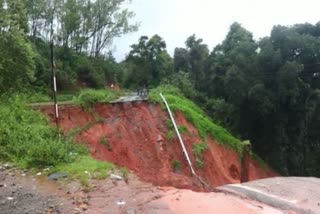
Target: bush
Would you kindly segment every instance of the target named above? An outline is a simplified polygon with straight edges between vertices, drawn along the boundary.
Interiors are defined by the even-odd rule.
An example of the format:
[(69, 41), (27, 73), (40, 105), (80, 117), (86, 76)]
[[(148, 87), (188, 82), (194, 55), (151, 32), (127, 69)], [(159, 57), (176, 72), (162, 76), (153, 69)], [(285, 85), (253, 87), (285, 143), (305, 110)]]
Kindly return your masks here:
[(26, 99), (21, 96), (14, 96), (8, 100), (1, 98), (0, 111), (0, 159), (13, 162), (24, 168), (36, 167), (53, 166), (63, 163), (69, 163), (73, 161), (77, 158), (77, 154), (86, 154), (86, 151), (83, 146), (77, 145), (67, 140), (58, 137), (55, 129), (48, 126), (48, 122), (41, 114), (26, 107)]
[(108, 102), (116, 99), (119, 97), (120, 93), (112, 90), (104, 89), (99, 90), (89, 89), (85, 89), (80, 92), (78, 96), (73, 98), (74, 103), (82, 106), (83, 107), (92, 107), (95, 103), (102, 102)]
[(204, 151), (208, 149), (208, 145), (205, 143), (196, 143), (192, 145), (194, 146), (193, 147), (192, 149), (193, 153), (196, 157), (200, 157), (203, 151)]
[(172, 168), (174, 172), (178, 172), (179, 171), (181, 167), (181, 163), (177, 160), (173, 160), (171, 164), (172, 166)]
[(174, 131), (170, 130), (167, 134), (167, 138), (169, 142), (173, 142), (172, 141), (174, 137)]
[(204, 165), (203, 161), (202, 152), (208, 149), (208, 145), (205, 143), (195, 143), (194, 145), (193, 143), (193, 147), (192, 150), (195, 157), (195, 162), (197, 167), (201, 169), (202, 169)]
[(127, 168), (123, 166), (124, 167), (120, 167), (120, 170), (121, 174), (125, 181), (128, 181), (129, 172)]

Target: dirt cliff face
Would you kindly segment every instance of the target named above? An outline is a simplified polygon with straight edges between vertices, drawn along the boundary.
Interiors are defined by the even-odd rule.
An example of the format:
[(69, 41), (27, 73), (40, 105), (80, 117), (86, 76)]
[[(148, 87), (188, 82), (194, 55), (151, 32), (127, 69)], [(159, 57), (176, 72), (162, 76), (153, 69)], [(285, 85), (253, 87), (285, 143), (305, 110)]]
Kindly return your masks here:
[[(192, 177), (190, 170), (185, 159), (179, 143), (176, 137), (169, 139), (168, 134), (172, 130), (168, 128), (167, 122), (170, 116), (157, 105), (151, 104), (145, 102), (134, 102), (130, 103), (108, 104), (98, 104), (89, 111), (77, 106), (66, 106), (60, 107), (60, 128), (66, 133), (77, 129), (76, 141), (80, 143), (87, 143), (92, 156), (100, 160), (110, 161), (120, 166), (124, 166), (133, 171), (143, 180), (157, 185), (166, 186), (174, 186), (180, 188), (187, 188), (197, 190), (203, 190), (196, 179)], [(249, 181), (277, 175), (269, 169), (259, 167), (259, 165), (255, 160), (248, 158), (246, 167), (241, 167), (241, 161), (238, 154), (235, 151), (215, 142), (212, 138), (207, 138), (208, 149), (202, 153), (202, 157), (204, 165), (201, 169), (196, 166), (195, 159), (192, 149), (192, 144), (204, 142), (199, 136), (197, 131), (184, 117), (181, 113), (177, 112), (175, 116), (176, 121), (179, 126), (184, 126), (188, 129), (182, 136), (195, 170), (206, 182), (212, 186), (218, 186), (231, 183), (240, 183), (241, 168), (245, 168)], [(53, 109), (50, 107), (41, 107), (41, 111), (45, 114), (53, 121)]]

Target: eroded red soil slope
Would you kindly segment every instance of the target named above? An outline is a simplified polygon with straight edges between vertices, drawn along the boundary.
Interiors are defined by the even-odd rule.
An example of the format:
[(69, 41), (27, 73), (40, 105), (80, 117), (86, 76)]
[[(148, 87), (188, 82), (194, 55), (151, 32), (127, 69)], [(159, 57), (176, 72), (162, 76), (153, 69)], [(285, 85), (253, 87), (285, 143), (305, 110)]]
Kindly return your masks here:
[[(158, 185), (168, 185), (180, 188), (187, 188), (197, 190), (201, 190), (200, 186), (198, 181), (192, 177), (176, 137), (169, 141), (167, 135), (170, 130), (167, 126), (168, 116), (158, 105), (150, 104), (146, 102), (133, 102), (131, 103), (107, 104), (98, 104), (90, 111), (86, 111), (77, 106), (64, 106), (60, 108), (60, 126), (63, 132), (68, 132), (76, 129), (80, 132), (76, 135), (77, 142), (84, 142), (89, 144), (90, 152), (92, 156), (98, 159), (112, 162), (120, 166), (125, 166), (136, 173), (143, 180)], [(214, 140), (208, 137), (207, 142), (210, 148), (203, 152), (204, 167), (201, 170), (194, 165), (196, 171), (206, 182), (212, 186), (217, 186), (225, 184), (240, 182), (241, 170), (240, 158), (235, 151), (215, 142)], [(192, 161), (194, 163), (195, 159), (192, 150), (192, 144), (204, 141), (199, 136), (196, 129), (187, 121), (181, 113), (176, 113), (176, 121), (178, 125), (183, 125), (188, 128), (188, 132), (183, 134), (183, 138)], [(249, 179), (250, 180), (274, 176), (277, 175), (269, 169), (261, 168), (257, 162), (249, 158), (247, 162), (246, 172)], [(53, 112), (51, 107), (41, 107), (41, 111), (47, 115), (53, 120)], [(180, 163), (180, 170), (174, 172), (172, 162)], [(162, 149), (159, 144), (158, 139), (163, 139), (163, 144)]]

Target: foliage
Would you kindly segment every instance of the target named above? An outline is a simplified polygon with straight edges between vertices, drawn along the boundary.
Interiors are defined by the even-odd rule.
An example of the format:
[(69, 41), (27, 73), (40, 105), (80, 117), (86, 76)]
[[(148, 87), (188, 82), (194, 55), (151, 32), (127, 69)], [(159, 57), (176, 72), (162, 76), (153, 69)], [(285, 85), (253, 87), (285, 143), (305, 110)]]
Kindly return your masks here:
[(111, 90), (106, 89), (96, 90), (90, 89), (86, 89), (81, 91), (80, 91), (78, 96), (73, 99), (73, 101), (74, 103), (82, 106), (88, 108), (88, 107), (92, 107), (95, 103), (102, 102), (109, 102), (113, 100), (117, 99), (120, 94), (121, 93)]
[(51, 32), (52, 22), (61, 27), (56, 29), (53, 25), (55, 35), (54, 42), (64, 47), (73, 49), (79, 53), (86, 52), (97, 57), (101, 55), (106, 47), (111, 43), (113, 38), (118, 37), (124, 34), (138, 30), (138, 24), (130, 24), (130, 19), (134, 17), (134, 13), (122, 7), (124, 0), (95, 0), (84, 1), (70, 0), (66, 1), (56, 0), (44, 1), (46, 0), (26, 0), (25, 5), (30, 25), (30, 30), (29, 35), (34, 38), (39, 37), (49, 42)]
[(74, 162), (67, 164), (62, 164), (55, 167), (50, 171), (53, 172), (62, 172), (67, 173), (69, 178), (72, 179), (79, 179), (82, 185), (87, 186), (88, 186), (88, 179), (105, 179), (107, 176), (107, 172), (113, 169), (114, 169), (114, 165), (110, 163), (106, 162), (101, 162), (93, 159), (89, 156), (79, 156)]
[(125, 181), (128, 181), (129, 172), (127, 168), (125, 167), (120, 167), (120, 170), (121, 174)]
[(86, 150), (79, 145), (76, 145), (62, 138), (57, 137), (57, 133), (55, 129), (48, 126), (47, 120), (38, 112), (36, 112), (26, 107), (25, 97), (16, 95), (9, 99), (1, 98), (0, 111), (0, 155), (1, 159), (17, 163), (19, 166), (28, 168), (33, 167), (37, 167), (54, 166), (59, 164), (72, 162), (78, 156), (73, 154), (85, 154)]
[(172, 122), (169, 118), (166, 122), (166, 124), (167, 128), (171, 130), (172, 129), (174, 129), (174, 127)]
[(200, 136), (205, 139), (208, 134), (219, 142), (231, 147), (240, 153), (242, 152), (242, 145), (241, 141), (232, 136), (229, 132), (220, 126), (217, 125), (207, 117), (206, 117), (204, 112), (197, 106), (191, 101), (187, 99), (180, 95), (179, 90), (171, 86), (161, 86), (153, 90), (149, 94), (150, 101), (162, 103), (159, 93), (162, 92), (166, 99), (172, 111), (174, 112), (178, 110), (182, 112), (188, 121), (192, 123), (198, 131)]
[(312, 155), (319, 153), (320, 143), (319, 135), (312, 131), (314, 127), (320, 128), (320, 124), (311, 118), (317, 118), (320, 101), (317, 94), (320, 84), (318, 65), (320, 61), (319, 52), (320, 43), (318, 30), (320, 25), (301, 24), (289, 27), (281, 26), (274, 26), (270, 37), (266, 37), (257, 42), (253, 40), (252, 34), (237, 23), (234, 23), (222, 44), (215, 47), (206, 62), (207, 76), (203, 83), (206, 87), (199, 91), (210, 98), (205, 102), (205, 108), (212, 117), (235, 134), (252, 142), (253, 150), (268, 162), (272, 166), (280, 172), (286, 175), (300, 175), (319, 174), (320, 168), (314, 165), (315, 160)]
[(25, 32), (27, 29), (27, 21), (25, 11), (23, 8), (23, 1), (19, 0), (15, 1), (9, 0), (7, 1), (1, 1), (0, 4), (0, 65), (0, 94), (9, 91), (24, 91), (26, 87), (30, 87), (30, 83), (35, 80), (34, 76), (35, 64), (33, 58), (35, 54), (30, 43), (26, 37)]
[(205, 143), (195, 143), (191, 146), (193, 146), (192, 148), (193, 154), (197, 157), (201, 156), (202, 152), (208, 149), (208, 145)]
[(172, 141), (174, 137), (174, 131), (170, 130), (169, 132), (168, 130), (167, 137), (168, 141), (171, 142), (172, 142)]
[(42, 93), (38, 93), (34, 92), (36, 93), (25, 94), (25, 95), (27, 98), (27, 102), (30, 103), (45, 102), (47, 102), (52, 101), (52, 97), (51, 99), (48, 95)]
[(100, 140), (100, 144), (104, 145), (109, 151), (112, 151), (112, 147), (108, 141), (109, 140), (105, 137), (102, 137)]
[(172, 169), (174, 172), (178, 172), (181, 168), (181, 164), (180, 161), (176, 160), (173, 160), (171, 164), (172, 168)]
[(188, 133), (189, 133), (189, 131), (187, 127), (183, 125), (179, 125), (181, 126), (178, 126), (178, 129), (181, 134)]
[(200, 169), (202, 169), (204, 166), (202, 154), (203, 152), (204, 151), (208, 149), (208, 145), (205, 143), (195, 143), (192, 145), (192, 149), (195, 159), (196, 166)]
[(173, 66), (172, 60), (166, 50), (166, 44), (160, 36), (155, 35), (149, 39), (147, 36), (141, 36), (138, 43), (131, 46), (132, 49), (127, 57), (126, 62), (128, 68), (124, 85), (131, 88), (144, 87), (153, 87), (158, 86), (162, 79), (168, 78)]

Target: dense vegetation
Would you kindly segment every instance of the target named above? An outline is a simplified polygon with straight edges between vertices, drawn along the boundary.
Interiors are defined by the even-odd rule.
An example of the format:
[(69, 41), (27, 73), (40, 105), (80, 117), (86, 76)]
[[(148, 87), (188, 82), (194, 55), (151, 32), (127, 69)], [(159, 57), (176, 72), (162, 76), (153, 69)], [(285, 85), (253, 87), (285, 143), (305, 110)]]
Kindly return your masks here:
[[(128, 23), (133, 13), (120, 7), (125, 0), (26, 0), (0, 0), (0, 94), (16, 92), (43, 93), (50, 96), (51, 85), (50, 64), (50, 42), (55, 43), (55, 64), (59, 90), (71, 91), (86, 87), (102, 88), (115, 82), (122, 87), (134, 89), (145, 86), (151, 88), (164, 84), (171, 84), (179, 88), (185, 96), (202, 108), (191, 108), (195, 113), (204, 111), (217, 123), (239, 138), (250, 141), (255, 152), (265, 159), (270, 165), (285, 175), (307, 175), (320, 176), (320, 90), (320, 24), (299, 24), (292, 26), (274, 26), (269, 36), (255, 41), (251, 33), (237, 23), (232, 24), (226, 38), (218, 45), (211, 52), (201, 38), (191, 35), (186, 41), (186, 47), (176, 47), (173, 58), (167, 53), (165, 41), (158, 35), (151, 37), (142, 36), (136, 44), (132, 45), (131, 51), (123, 62), (116, 63), (111, 53), (107, 51), (107, 47), (115, 37), (137, 30), (137, 25)], [(207, 127), (206, 121), (198, 124), (201, 135), (215, 127)], [(0, 111), (8, 111), (3, 103)], [(176, 98), (169, 96), (174, 105)], [(2, 132), (7, 126), (1, 125)], [(184, 103), (183, 99), (176, 101)]]
[[(198, 132), (201, 138), (205, 141), (208, 134), (219, 143), (221, 143), (235, 150), (240, 154), (242, 154), (242, 142), (234, 137), (226, 130), (222, 127), (214, 123), (210, 118), (206, 117), (205, 113), (196, 105), (191, 101), (185, 98), (177, 88), (176, 88), (169, 85), (165, 86), (158, 87), (150, 91), (149, 97), (150, 101), (158, 103), (163, 104), (163, 102), (159, 94), (162, 93), (165, 97), (170, 107), (171, 111), (176, 112), (177, 110), (182, 112), (188, 121), (194, 125)], [(181, 127), (178, 128), (181, 130)]]

